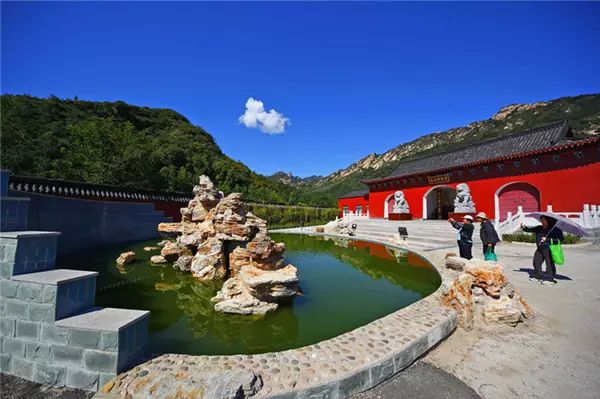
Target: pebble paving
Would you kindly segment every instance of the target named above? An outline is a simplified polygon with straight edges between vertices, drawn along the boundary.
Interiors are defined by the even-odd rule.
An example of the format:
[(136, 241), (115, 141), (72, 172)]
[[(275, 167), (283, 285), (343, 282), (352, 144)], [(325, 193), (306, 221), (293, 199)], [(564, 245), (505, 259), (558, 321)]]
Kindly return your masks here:
[(263, 387), (254, 397), (303, 398), (342, 398), (375, 386), (408, 366), (456, 329), (456, 316), (454, 312), (440, 305), (439, 298), (441, 288), (452, 275), (445, 269), (443, 259), (428, 252), (426, 257), (436, 268), (442, 277), (442, 284), (436, 292), (411, 305), (340, 336), (305, 347), (278, 352), (253, 355), (211, 356), (196, 356), (177, 354), (166, 354), (148, 361), (120, 375), (106, 386), (104, 392), (113, 395), (121, 395), (125, 392), (139, 392), (153, 383), (153, 379), (167, 375), (172, 375), (173, 392), (177, 392), (178, 386), (189, 386), (189, 380), (201, 373), (237, 370), (252, 371), (262, 377)]

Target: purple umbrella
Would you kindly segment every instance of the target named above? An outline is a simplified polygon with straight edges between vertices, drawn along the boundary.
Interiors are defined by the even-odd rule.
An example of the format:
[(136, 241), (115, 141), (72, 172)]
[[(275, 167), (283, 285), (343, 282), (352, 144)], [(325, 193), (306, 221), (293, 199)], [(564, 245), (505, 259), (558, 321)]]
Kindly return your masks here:
[(590, 234), (582, 226), (575, 222), (563, 216), (559, 215), (549, 212), (533, 212), (526, 215), (529, 217), (533, 217), (539, 220), (543, 216), (556, 220), (556, 224), (552, 227), (558, 227), (564, 232), (572, 234), (578, 236), (587, 236)]

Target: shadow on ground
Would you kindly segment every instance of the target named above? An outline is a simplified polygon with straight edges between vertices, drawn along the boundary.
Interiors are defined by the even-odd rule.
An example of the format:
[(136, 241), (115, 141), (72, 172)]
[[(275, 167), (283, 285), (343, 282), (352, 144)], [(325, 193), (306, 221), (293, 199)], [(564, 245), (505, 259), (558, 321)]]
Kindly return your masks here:
[(403, 371), (395, 375), (381, 384), (367, 391), (351, 396), (350, 399), (462, 399), (482, 399), (477, 393), (458, 378), (424, 361), (418, 361)]
[[(513, 271), (517, 272), (528, 273), (531, 278), (534, 274), (534, 269), (532, 268), (526, 268), (522, 267), (517, 269), (513, 269)], [(567, 280), (571, 281), (573, 280), (569, 277), (564, 275), (559, 274), (556, 274), (555, 277), (556, 280)]]
[(91, 399), (94, 393), (81, 390), (65, 388), (57, 388), (51, 387), (2, 373), (0, 376), (0, 399)]

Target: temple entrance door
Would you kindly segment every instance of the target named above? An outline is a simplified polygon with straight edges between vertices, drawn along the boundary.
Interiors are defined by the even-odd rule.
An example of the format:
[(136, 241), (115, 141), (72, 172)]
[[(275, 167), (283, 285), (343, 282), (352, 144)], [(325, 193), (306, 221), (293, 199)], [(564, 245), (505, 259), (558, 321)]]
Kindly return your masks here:
[(432, 189), (425, 195), (424, 202), (424, 218), (429, 219), (447, 219), (450, 212), (453, 212), (454, 208), (454, 200), (456, 196), (456, 190), (448, 186), (440, 186)]
[(540, 194), (538, 189), (527, 183), (519, 182), (507, 185), (498, 192), (499, 220), (502, 221), (506, 220), (508, 212), (511, 212), (514, 216), (518, 210), (518, 206), (522, 206), (523, 212), (526, 213), (540, 211)]

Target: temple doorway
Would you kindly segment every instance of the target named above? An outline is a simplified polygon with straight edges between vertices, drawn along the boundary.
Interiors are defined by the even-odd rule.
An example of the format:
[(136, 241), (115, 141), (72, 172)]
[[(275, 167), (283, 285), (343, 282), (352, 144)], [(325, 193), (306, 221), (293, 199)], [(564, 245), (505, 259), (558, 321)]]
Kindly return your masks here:
[(425, 194), (423, 202), (423, 219), (447, 219), (449, 213), (453, 212), (454, 208), (454, 200), (456, 196), (456, 190), (449, 186), (439, 186), (431, 189)]

